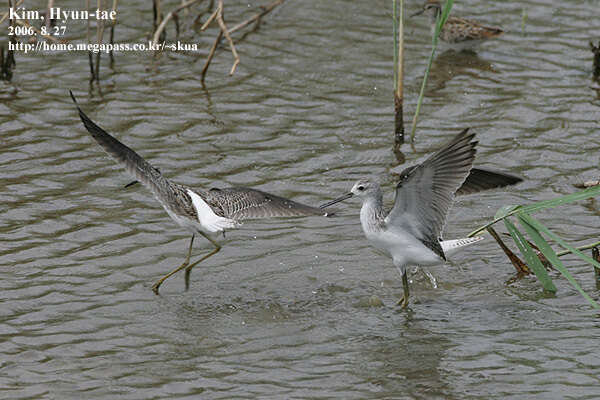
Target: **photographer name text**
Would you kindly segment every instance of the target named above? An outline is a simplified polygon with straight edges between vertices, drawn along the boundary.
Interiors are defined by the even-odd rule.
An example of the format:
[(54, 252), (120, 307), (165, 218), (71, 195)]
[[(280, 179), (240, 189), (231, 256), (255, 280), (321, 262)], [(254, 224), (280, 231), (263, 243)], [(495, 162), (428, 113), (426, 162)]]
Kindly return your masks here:
[(50, 7), (48, 13), (35, 10), (28, 10), (22, 7), (14, 8), (10, 7), (9, 10), (9, 19), (20, 20), (46, 20), (44, 19), (65, 21), (72, 20), (87, 20), (91, 19), (100, 20), (116, 20), (116, 11), (110, 11), (97, 9), (94, 11), (90, 12), (86, 10), (64, 10), (59, 7)]

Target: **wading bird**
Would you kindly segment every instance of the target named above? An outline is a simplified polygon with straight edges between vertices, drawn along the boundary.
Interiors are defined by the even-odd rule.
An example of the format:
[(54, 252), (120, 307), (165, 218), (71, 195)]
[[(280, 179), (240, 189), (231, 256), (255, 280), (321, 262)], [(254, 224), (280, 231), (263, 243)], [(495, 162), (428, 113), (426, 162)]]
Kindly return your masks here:
[[(173, 220), (179, 225), (191, 231), (192, 235), (185, 262), (159, 279), (152, 287), (155, 294), (159, 294), (159, 288), (166, 279), (185, 268), (185, 287), (189, 288), (189, 276), (193, 267), (220, 251), (221, 247), (216, 240), (218, 234), (238, 227), (246, 220), (264, 218), (312, 216), (329, 216), (323, 210), (268, 193), (243, 187), (233, 187), (221, 189), (199, 190), (172, 182), (162, 175), (160, 171), (146, 161), (142, 157), (98, 126), (81, 110), (72, 92), (70, 92), (85, 128), (104, 150), (108, 154), (134, 178), (148, 188)], [(214, 246), (213, 250), (190, 265), (193, 241), (196, 234), (203, 236)]]
[(486, 189), (511, 185), (522, 181), (520, 177), (472, 168), (475, 157), (477, 141), (473, 140), (476, 135), (465, 129), (442, 148), (422, 163), (408, 168), (401, 173), (400, 180), (396, 187), (396, 195), (393, 207), (388, 213), (384, 207), (382, 190), (378, 183), (368, 180), (360, 180), (354, 184), (350, 192), (321, 206), (325, 208), (354, 196), (359, 197), (362, 201), (360, 219), (363, 231), (368, 241), (375, 247), (391, 257), (402, 278), (404, 294), (399, 303), (403, 308), (408, 305), (409, 289), (406, 268), (411, 265), (428, 266), (446, 262), (446, 255), (460, 248), (483, 239), (478, 237), (450, 240), (442, 240), (442, 233), (450, 207), (457, 193), (463, 194), (472, 193)]
[[(503, 34), (503, 30), (499, 28), (486, 26), (471, 20), (449, 16), (439, 34), (441, 40), (457, 50), (464, 50), (473, 48), (482, 42), (491, 38), (495, 38)], [(440, 0), (427, 0), (424, 4), (421, 10), (411, 15), (411, 17), (425, 13), (429, 17), (429, 21), (431, 26), (431, 35), (435, 35), (435, 30), (438, 17), (440, 17), (442, 12), (442, 6)]]

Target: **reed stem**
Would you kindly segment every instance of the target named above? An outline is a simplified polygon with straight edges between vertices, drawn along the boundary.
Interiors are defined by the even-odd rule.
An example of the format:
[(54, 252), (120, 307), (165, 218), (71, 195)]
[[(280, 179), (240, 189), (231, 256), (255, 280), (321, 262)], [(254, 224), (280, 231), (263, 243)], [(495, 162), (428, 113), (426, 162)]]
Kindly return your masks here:
[(448, 17), (453, 4), (453, 0), (447, 0), (443, 10), (442, 11), (441, 16), (438, 16), (434, 33), (432, 39), (432, 50), (429, 58), (427, 67), (424, 75), (416, 108), (412, 123), (411, 132), (411, 143), (414, 143), (414, 139), (418, 117), (424, 96), (425, 89), (429, 72), (431, 68), (438, 42), (440, 32)]
[(395, 143), (396, 147), (400, 145), (404, 142), (403, 102), (403, 80), (404, 76), (403, 59), (403, 49), (404, 45), (403, 30), (403, 25), (404, 13), (403, 0), (393, 0), (393, 20), (394, 50), (394, 100), (395, 122)]

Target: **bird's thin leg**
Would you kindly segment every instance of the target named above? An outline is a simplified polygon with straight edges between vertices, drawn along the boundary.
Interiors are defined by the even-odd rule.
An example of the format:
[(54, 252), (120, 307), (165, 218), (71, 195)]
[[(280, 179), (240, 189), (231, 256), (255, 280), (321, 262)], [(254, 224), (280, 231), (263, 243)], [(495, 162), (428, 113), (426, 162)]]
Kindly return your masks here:
[(214, 255), (220, 251), (221, 250), (221, 246), (214, 240), (207, 235), (202, 232), (199, 233), (201, 234), (215, 246), (215, 249), (211, 252), (204, 256), (200, 259), (192, 264), (186, 267), (185, 272), (185, 289), (188, 290), (189, 288), (189, 278), (191, 271), (192, 268), (201, 262)]
[(404, 291), (403, 296), (398, 302), (397, 305), (401, 306), (402, 310), (408, 306), (409, 292), (409, 287), (406, 269), (402, 274), (402, 279), (403, 287)]
[(153, 285), (152, 289), (157, 296), (159, 293), (159, 288), (164, 281), (171, 276), (187, 266), (188, 266), (189, 263), (192, 250), (192, 247), (195, 235), (192, 235), (187, 256), (183, 264), (173, 270), (161, 278)]

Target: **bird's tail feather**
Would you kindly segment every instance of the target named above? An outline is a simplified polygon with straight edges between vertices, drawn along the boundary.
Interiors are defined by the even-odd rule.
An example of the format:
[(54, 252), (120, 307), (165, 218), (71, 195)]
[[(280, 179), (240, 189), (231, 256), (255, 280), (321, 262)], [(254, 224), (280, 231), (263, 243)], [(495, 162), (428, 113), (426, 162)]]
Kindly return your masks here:
[(483, 240), (483, 237), (477, 236), (478, 237), (465, 238), (450, 240), (441, 241), (441, 245), (444, 253), (451, 253), (460, 248), (464, 247)]

